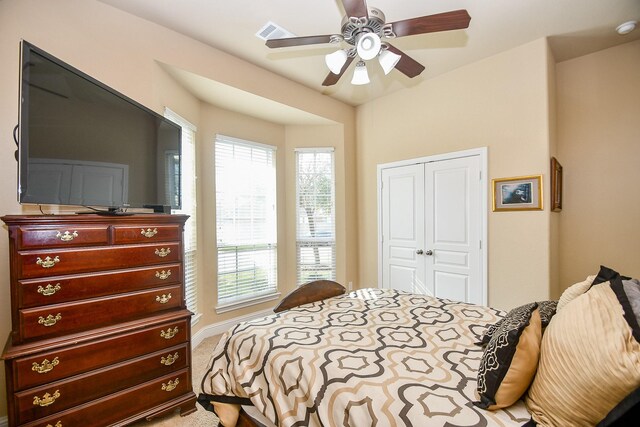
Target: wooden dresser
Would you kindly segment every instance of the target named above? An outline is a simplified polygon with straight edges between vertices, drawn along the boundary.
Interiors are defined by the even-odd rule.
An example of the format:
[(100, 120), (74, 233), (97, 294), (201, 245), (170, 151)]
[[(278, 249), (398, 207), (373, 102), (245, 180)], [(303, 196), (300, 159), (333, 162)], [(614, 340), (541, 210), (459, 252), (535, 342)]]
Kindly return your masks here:
[(73, 427), (124, 425), (180, 408), (182, 416), (195, 411), (195, 397), (191, 383), (190, 312), (186, 309), (183, 284), (182, 231), (187, 217), (182, 215), (144, 214), (114, 217), (90, 215), (27, 216), (2, 216), (9, 229), (12, 331), (2, 355), (5, 363), (9, 426)]

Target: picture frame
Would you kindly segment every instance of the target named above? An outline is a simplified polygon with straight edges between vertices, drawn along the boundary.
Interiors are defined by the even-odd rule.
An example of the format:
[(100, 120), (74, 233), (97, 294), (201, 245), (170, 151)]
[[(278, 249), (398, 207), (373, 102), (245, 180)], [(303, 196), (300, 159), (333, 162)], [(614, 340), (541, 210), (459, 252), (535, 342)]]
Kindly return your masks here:
[(551, 163), (550, 172), (551, 176), (550, 180), (550, 184), (551, 202), (550, 207), (551, 211), (556, 212), (560, 212), (562, 209), (562, 198), (563, 176), (563, 168), (562, 166), (555, 157), (551, 157)]
[(520, 211), (543, 210), (542, 183), (542, 175), (525, 176), (495, 179), (492, 180), (493, 208), (493, 212), (504, 211)]

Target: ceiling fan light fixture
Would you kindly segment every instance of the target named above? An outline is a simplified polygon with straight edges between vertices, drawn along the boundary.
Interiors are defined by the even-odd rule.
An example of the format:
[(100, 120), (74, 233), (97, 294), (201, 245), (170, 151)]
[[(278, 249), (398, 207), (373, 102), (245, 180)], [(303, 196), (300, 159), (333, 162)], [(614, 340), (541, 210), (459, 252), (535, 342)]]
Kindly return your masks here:
[(357, 46), (357, 52), (359, 57), (364, 60), (368, 60), (372, 59), (376, 57), (380, 51), (381, 47), (381, 42), (380, 38), (377, 34), (373, 33), (366, 33), (358, 39)]
[(343, 67), (347, 60), (348, 55), (346, 50), (341, 49), (334, 52), (325, 56), (325, 62), (330, 71), (334, 74), (340, 74)]
[(386, 49), (380, 53), (378, 60), (383, 70), (385, 75), (389, 74), (394, 68), (401, 58), (401, 56)]
[(365, 64), (363, 61), (359, 61), (356, 66), (353, 75), (351, 82), (354, 85), (361, 85), (368, 84), (370, 81), (368, 75), (367, 69)]

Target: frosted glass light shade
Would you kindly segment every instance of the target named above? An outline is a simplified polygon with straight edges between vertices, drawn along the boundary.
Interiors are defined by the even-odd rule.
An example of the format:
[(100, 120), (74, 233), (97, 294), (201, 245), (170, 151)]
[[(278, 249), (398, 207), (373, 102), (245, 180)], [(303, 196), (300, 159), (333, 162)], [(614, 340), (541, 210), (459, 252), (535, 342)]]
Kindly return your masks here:
[(367, 84), (370, 82), (367, 71), (365, 63), (361, 61), (356, 65), (351, 82), (354, 85), (362, 85)]
[(383, 70), (385, 75), (389, 74), (390, 71), (394, 68), (401, 58), (401, 56), (395, 53), (388, 50), (383, 50), (379, 57), (379, 62)]
[(346, 50), (339, 50), (325, 56), (325, 61), (327, 66), (333, 74), (339, 74), (346, 61), (348, 56)]
[(381, 46), (381, 42), (380, 38), (377, 34), (373, 33), (366, 33), (358, 39), (357, 48), (357, 52), (359, 57), (364, 60), (369, 60), (375, 58), (378, 54), (380, 50)]

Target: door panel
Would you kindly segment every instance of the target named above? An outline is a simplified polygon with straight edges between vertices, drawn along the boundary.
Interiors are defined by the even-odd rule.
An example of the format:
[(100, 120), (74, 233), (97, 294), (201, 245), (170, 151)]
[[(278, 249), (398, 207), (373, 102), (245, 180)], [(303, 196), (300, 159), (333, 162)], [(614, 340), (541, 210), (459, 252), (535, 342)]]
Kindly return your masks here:
[(440, 297), (482, 304), (482, 288), (480, 272), (480, 214), (480, 199), (479, 158), (474, 156), (425, 164), (425, 197), (426, 201), (425, 220), (426, 225), (425, 246), (425, 254), (429, 249), (434, 255), (425, 256), (427, 283), (433, 287), (434, 294)]
[(458, 274), (440, 271), (434, 271), (435, 292), (437, 297), (458, 301), (468, 301), (469, 295), (469, 276), (466, 274)]
[(385, 267), (383, 271), (383, 287), (393, 287), (397, 289), (418, 293), (424, 292), (419, 290), (424, 289), (424, 260), (416, 254), (416, 248), (422, 246), (424, 241), (424, 223), (423, 219), (424, 205), (424, 165), (412, 165), (407, 167), (385, 169), (382, 173), (383, 238), (383, 258)]

